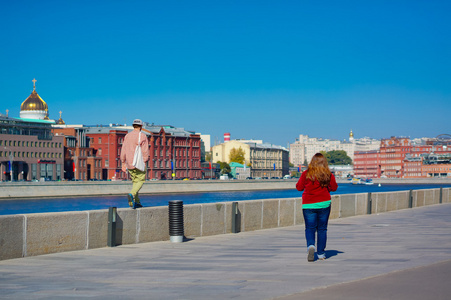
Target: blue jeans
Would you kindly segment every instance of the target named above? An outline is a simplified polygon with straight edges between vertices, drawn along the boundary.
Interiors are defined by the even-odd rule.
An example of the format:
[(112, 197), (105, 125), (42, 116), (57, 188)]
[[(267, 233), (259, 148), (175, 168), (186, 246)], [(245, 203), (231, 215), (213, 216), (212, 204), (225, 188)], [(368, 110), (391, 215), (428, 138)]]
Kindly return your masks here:
[(303, 214), (305, 222), (305, 234), (307, 242), (307, 247), (315, 244), (315, 234), (317, 231), (317, 254), (322, 256), (325, 252), (325, 250), (327, 239), (327, 231), (328, 221), (330, 213), (331, 208), (330, 206), (326, 208), (316, 209), (303, 209)]

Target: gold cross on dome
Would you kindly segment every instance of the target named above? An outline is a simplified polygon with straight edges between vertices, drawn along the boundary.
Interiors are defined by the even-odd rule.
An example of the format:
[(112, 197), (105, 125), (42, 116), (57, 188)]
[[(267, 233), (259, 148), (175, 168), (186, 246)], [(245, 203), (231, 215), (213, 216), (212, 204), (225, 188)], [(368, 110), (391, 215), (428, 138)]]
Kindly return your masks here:
[(35, 90), (35, 84), (37, 80), (35, 79), (32, 80), (33, 84), (33, 90)]
[(60, 117), (61, 119), (62, 112), (63, 111), (59, 111)]

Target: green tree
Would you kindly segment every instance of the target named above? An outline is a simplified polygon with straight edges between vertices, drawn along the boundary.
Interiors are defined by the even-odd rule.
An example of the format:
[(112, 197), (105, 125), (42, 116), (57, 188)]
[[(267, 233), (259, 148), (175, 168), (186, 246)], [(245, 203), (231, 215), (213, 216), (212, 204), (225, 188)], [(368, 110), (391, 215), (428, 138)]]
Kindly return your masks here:
[(222, 162), (218, 161), (219, 165), (220, 163), (221, 174), (229, 174), (231, 172), (231, 168), (229, 164), (225, 162)]
[(240, 146), (238, 149), (234, 148), (231, 149), (229, 156), (229, 160), (230, 162), (234, 162), (242, 164), (244, 164), (245, 160), (244, 158), (245, 152)]
[(329, 165), (345, 165), (352, 164), (352, 159), (348, 156), (344, 150), (334, 150), (327, 152), (321, 151), (321, 153), (325, 156), (328, 161)]

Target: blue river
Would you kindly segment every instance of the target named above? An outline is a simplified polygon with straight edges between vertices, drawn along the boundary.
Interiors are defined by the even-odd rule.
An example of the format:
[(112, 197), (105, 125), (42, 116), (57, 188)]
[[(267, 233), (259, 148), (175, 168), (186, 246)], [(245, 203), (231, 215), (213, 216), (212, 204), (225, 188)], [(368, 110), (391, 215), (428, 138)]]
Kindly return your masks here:
[[(82, 197), (78, 196), (74, 197), (54, 198), (24, 199), (0, 200), (0, 215), (7, 215), (37, 213), (54, 212), (95, 210), (106, 209), (110, 207), (124, 208), (129, 207), (125, 194), (124, 196), (104, 196)], [(145, 195), (140, 195), (141, 202), (145, 207), (154, 206), (166, 206), (170, 200), (182, 200), (184, 204), (212, 203), (262, 199), (285, 198), (290, 198), (301, 197), (302, 193), (293, 188), (289, 190), (269, 190), (247, 191), (213, 192), (187, 193), (167, 194)], [(382, 192), (425, 189), (445, 187), (451, 187), (451, 184), (383, 184), (379, 187), (377, 184), (371, 185), (353, 185), (349, 183), (342, 183), (334, 194), (347, 194), (375, 192)]]

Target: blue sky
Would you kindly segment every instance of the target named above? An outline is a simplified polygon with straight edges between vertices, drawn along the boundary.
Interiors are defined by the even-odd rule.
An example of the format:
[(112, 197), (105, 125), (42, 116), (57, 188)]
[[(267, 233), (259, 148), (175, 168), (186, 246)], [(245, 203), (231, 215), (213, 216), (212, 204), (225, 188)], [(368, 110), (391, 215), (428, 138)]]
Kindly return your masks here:
[(352, 129), (356, 137), (387, 138), (391, 136), (434, 137), (443, 133), (451, 134), (450, 118), (451, 108), (451, 5), (448, 1), (146, 1), (3, 1), (0, 5), (0, 92), (0, 112), (19, 117), (21, 104), (33, 90), (32, 79), (37, 78), (36, 90), (49, 106), (50, 118), (57, 119), (61, 109), (63, 118), (69, 124), (88, 124), (131, 123), (134, 118), (157, 124), (168, 124), (209, 135), (222, 142), (224, 132), (230, 132), (233, 138), (258, 139), (284, 146), (295, 141), (299, 134), (335, 139), (346, 139)]

